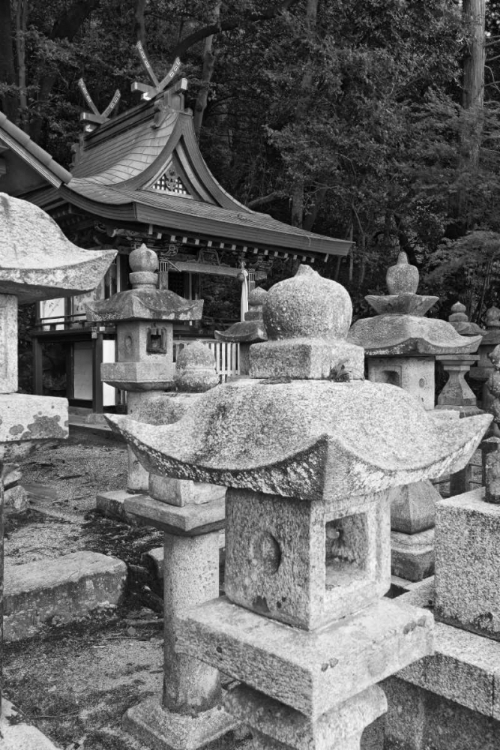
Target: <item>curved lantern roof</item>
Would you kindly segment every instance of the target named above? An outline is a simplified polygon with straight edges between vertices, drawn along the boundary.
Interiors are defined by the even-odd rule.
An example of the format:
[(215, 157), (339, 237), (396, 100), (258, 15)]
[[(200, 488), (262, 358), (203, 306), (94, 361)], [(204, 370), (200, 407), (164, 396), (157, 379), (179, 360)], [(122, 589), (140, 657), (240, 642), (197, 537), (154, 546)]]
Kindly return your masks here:
[(179, 422), (166, 426), (150, 426), (126, 417), (110, 416), (106, 418), (114, 431), (122, 435), (148, 470), (165, 475), (309, 500), (339, 501), (351, 495), (367, 494), (460, 470), (467, 463), (491, 421), (491, 415), (481, 415), (462, 420), (439, 420), (426, 412), (410, 394), (393, 386), (368, 382), (337, 383), (325, 380), (298, 380), (289, 382), (257, 381), (218, 387), (198, 399)]
[(28, 202), (0, 193), (0, 293), (16, 295), (21, 305), (58, 297), (70, 296), (90, 291), (96, 287), (116, 255), (114, 250), (96, 251), (82, 250), (67, 239), (58, 226), (43, 210)]

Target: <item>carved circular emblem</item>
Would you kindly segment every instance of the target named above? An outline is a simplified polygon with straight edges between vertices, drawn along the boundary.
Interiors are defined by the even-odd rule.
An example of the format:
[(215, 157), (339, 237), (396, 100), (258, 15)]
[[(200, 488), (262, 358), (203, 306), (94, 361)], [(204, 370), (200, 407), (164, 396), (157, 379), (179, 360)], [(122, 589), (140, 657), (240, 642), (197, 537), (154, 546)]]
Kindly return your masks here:
[(250, 552), (253, 565), (258, 566), (265, 574), (274, 574), (278, 571), (281, 561), (281, 550), (278, 542), (273, 535), (266, 531), (258, 531), (251, 540), (250, 548)]

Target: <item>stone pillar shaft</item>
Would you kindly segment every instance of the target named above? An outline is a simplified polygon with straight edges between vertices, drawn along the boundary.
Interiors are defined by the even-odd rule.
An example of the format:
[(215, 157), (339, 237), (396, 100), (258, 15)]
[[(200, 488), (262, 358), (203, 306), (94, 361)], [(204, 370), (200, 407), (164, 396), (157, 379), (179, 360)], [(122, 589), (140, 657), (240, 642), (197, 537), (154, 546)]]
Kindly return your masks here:
[(177, 617), (189, 607), (198, 605), (219, 596), (219, 534), (217, 531), (200, 536), (192, 537), (182, 537), (167, 533), (164, 537), (164, 680), (163, 703), (164, 707), (175, 712), (192, 714), (212, 708), (220, 699), (220, 678), (218, 670), (188, 656), (176, 653)]

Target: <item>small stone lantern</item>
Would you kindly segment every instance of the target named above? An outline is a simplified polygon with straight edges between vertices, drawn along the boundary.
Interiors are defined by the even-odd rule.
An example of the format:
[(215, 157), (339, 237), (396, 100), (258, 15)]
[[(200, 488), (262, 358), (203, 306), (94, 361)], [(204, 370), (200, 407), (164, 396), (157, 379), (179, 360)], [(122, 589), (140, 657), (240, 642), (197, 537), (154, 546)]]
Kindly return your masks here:
[[(465, 377), (475, 363), (479, 361), (479, 356), (475, 354), (466, 354), (458, 353), (452, 354), (437, 355), (436, 359), (441, 362), (445, 371), (449, 376), (448, 380), (438, 397), (438, 409), (449, 409), (458, 411), (461, 417), (479, 413), (476, 397), (466, 381)], [(462, 336), (471, 337), (483, 336), (484, 332), (478, 325), (469, 321), (465, 306), (457, 301), (452, 307), (452, 313), (448, 319), (453, 328)]]
[(249, 372), (249, 353), (251, 344), (262, 342), (267, 340), (267, 335), (263, 321), (263, 306), (267, 293), (264, 289), (257, 287), (250, 292), (248, 300), (249, 307), (249, 311), (245, 313), (245, 320), (234, 324), (225, 331), (215, 331), (215, 338), (218, 340), (231, 343), (239, 343), (239, 376), (248, 376)]
[(270, 341), (251, 346), (249, 380), (225, 384), (202, 395), (178, 423), (162, 427), (146, 426), (127, 417), (108, 417), (111, 427), (125, 437), (148, 470), (162, 475), (228, 486), (226, 540), (226, 595), (180, 613), (176, 648), (179, 652), (202, 660), (242, 683), (226, 696), (226, 707), (237, 720), (250, 725), (258, 749), (295, 748), (359, 750), (363, 729), (386, 710), (385, 696), (376, 683), (432, 651), (432, 614), (403, 606), (383, 597), (390, 584), (390, 489), (464, 466), (492, 418), (484, 414), (464, 420), (437, 420), (406, 392), (363, 380), (363, 350), (346, 340), (353, 310), (346, 289), (302, 265), (296, 276), (272, 287), (264, 304), (264, 320)]
[[(477, 348), (481, 340), (481, 335), (461, 336), (449, 322), (423, 317), (439, 298), (416, 294), (419, 278), (418, 269), (408, 263), (406, 253), (401, 252), (396, 265), (389, 268), (387, 274), (388, 295), (380, 296), (369, 295), (365, 299), (378, 314), (371, 318), (359, 320), (350, 329), (348, 340), (364, 348), (367, 360), (368, 376), (371, 381), (398, 386), (409, 392), (429, 411), (435, 408), (435, 361), (438, 355), (445, 358), (469, 357)], [(441, 496), (428, 480), (421, 485), (404, 487), (393, 492), (392, 529), (392, 570), (394, 575), (406, 580), (417, 581), (432, 574), (434, 567), (434, 533), (435, 505)]]
[[(137, 419), (151, 423), (162, 423), (162, 410), (163, 392), (174, 387), (173, 322), (199, 320), (202, 315), (203, 301), (187, 301), (171, 291), (158, 289), (158, 259), (156, 253), (144, 245), (130, 253), (129, 261), (132, 271), (130, 278), (132, 289), (117, 294), (106, 300), (95, 301), (86, 306), (88, 321), (115, 323), (117, 331), (117, 362), (101, 364), (101, 376), (103, 381), (115, 387), (128, 392), (127, 411)], [(129, 450), (128, 492), (147, 492), (149, 481), (147, 473)]]

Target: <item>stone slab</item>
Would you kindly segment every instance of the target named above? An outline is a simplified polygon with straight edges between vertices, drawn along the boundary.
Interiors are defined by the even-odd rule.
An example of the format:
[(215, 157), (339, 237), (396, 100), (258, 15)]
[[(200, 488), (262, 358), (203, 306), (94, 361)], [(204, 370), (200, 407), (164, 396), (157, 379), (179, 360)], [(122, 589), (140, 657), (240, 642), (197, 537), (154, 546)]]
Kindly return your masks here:
[(181, 614), (177, 647), (180, 651), (207, 662), (235, 678), (302, 713), (315, 718), (421, 657), (433, 653), (432, 638), (433, 618), (429, 612), (408, 607), (383, 599), (353, 616), (333, 623), (315, 631), (304, 631), (268, 619), (230, 603), (224, 596)]
[(125, 362), (101, 363), (101, 377), (102, 381), (114, 387), (129, 391), (165, 390), (173, 387), (174, 381), (174, 365), (167, 357), (163, 357), (164, 362)]
[(427, 656), (402, 670), (395, 676), (404, 680), (487, 716), (500, 720), (500, 644), (492, 640), (440, 623), (435, 624), (435, 654)]
[(135, 737), (142, 743), (155, 750), (196, 750), (221, 737), (233, 729), (238, 725), (237, 721), (232, 717), (220, 706), (193, 716), (184, 714), (177, 714), (164, 709), (156, 698), (152, 698), (129, 709), (123, 717), (123, 728)]
[(310, 719), (297, 711), (245, 685), (240, 685), (226, 693), (225, 705), (230, 713), (243, 724), (248, 725), (266, 738), (271, 738), (285, 747), (295, 750), (329, 750), (347, 747), (346, 742), (355, 738), (360, 738), (364, 729), (387, 710), (387, 703), (384, 693), (378, 686), (374, 686), (351, 698), (315, 720)]
[(434, 529), (430, 529), (416, 534), (405, 534), (393, 531), (391, 535), (391, 570), (393, 574), (410, 581), (420, 581), (432, 575), (434, 571)]
[[(250, 347), (250, 377), (255, 378), (277, 378), (284, 377), (299, 379), (364, 380), (364, 350), (345, 341), (308, 338), (294, 338), (254, 344)], [(342, 365), (339, 369), (339, 361)]]
[(500, 639), (500, 590), (498, 584), (498, 571), (500, 567), (500, 505), (484, 502), (484, 488), (480, 488), (442, 501), (438, 504), (436, 524), (436, 590), (435, 611), (437, 619), (491, 637)]
[(225, 499), (226, 488), (215, 485), (184, 480), (153, 474), (149, 474), (149, 495), (155, 499), (166, 503), (170, 505), (181, 507), (192, 504), (197, 505), (204, 504), (219, 499)]
[(126, 490), (118, 490), (100, 493), (96, 496), (96, 509), (106, 517), (111, 518), (118, 519), (127, 523), (133, 524), (137, 524), (137, 520), (135, 516), (125, 510), (125, 501), (132, 495)]
[(0, 443), (20, 442), (51, 439), (66, 439), (69, 433), (68, 424), (68, 400), (63, 398), (13, 393), (9, 394), (0, 394)]
[(5, 569), (4, 608), (4, 641), (17, 641), (34, 636), (44, 625), (52, 623), (60, 624), (70, 622), (85, 616), (94, 609), (101, 607), (117, 606), (124, 592), (127, 573), (126, 564), (120, 560), (93, 552), (81, 551), (50, 560), (38, 561), (21, 565), (9, 565)]
[(0, 721), (0, 747), (4, 750), (57, 750), (57, 747), (35, 727), (23, 721), (22, 716), (9, 701), (2, 697), (2, 705)]
[(185, 535), (197, 535), (220, 529), (225, 525), (225, 497), (200, 505), (188, 505), (181, 507), (171, 505), (154, 499), (146, 495), (129, 495), (124, 504), (125, 512), (135, 517), (139, 523), (153, 526), (169, 533)]
[(383, 682), (381, 686), (387, 695), (388, 711), (383, 720), (385, 726), (384, 741), (369, 750), (439, 750), (497, 750), (500, 746), (500, 722), (433, 693), (394, 677)]

